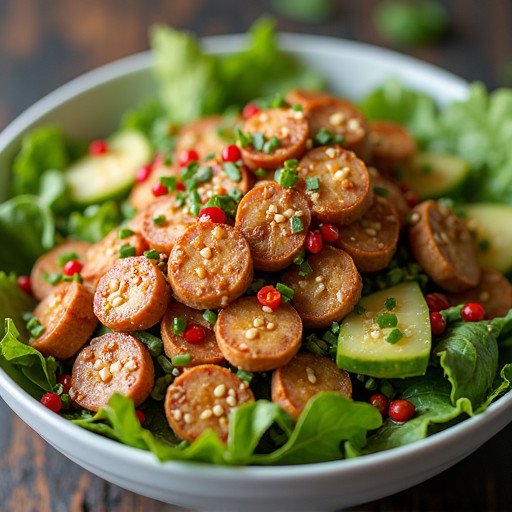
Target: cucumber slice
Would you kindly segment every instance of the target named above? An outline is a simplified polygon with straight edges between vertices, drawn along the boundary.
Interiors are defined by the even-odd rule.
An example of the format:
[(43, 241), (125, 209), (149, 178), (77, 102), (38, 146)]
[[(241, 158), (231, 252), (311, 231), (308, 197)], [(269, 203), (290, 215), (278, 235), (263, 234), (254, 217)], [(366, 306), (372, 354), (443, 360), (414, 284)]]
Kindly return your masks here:
[[(382, 378), (400, 378), (424, 374), (428, 365), (431, 347), (431, 335), (429, 311), (422, 292), (417, 282), (404, 282), (388, 289), (379, 291), (361, 299), (359, 305), (366, 309), (362, 314), (352, 313), (343, 320), (340, 331), (337, 350), (337, 363), (339, 367), (351, 372)], [(380, 328), (376, 321), (384, 313), (396, 314), (397, 326)], [(390, 343), (386, 339), (395, 328), (400, 330), (403, 336), (397, 343)], [(388, 298), (396, 299), (396, 306), (388, 312), (384, 304)]]
[(512, 205), (493, 203), (476, 203), (469, 204), (464, 207), (467, 217), (467, 223), (468, 227), (475, 235), (478, 246), (478, 254), (479, 262), (481, 267), (495, 270), (505, 274), (512, 270)]
[(122, 196), (134, 182), (136, 170), (150, 161), (152, 152), (149, 141), (142, 133), (135, 130), (125, 130), (112, 135), (107, 141), (108, 152), (100, 155), (88, 155), (76, 161), (67, 169), (65, 173), (72, 201), (78, 204), (85, 205), (99, 202), (108, 199)]
[(453, 194), (466, 179), (470, 169), (469, 162), (456, 155), (431, 153), (425, 152), (418, 152), (411, 161), (410, 165), (406, 170), (406, 175), (408, 180), (413, 188), (419, 195), (421, 199), (432, 198), (437, 198)]

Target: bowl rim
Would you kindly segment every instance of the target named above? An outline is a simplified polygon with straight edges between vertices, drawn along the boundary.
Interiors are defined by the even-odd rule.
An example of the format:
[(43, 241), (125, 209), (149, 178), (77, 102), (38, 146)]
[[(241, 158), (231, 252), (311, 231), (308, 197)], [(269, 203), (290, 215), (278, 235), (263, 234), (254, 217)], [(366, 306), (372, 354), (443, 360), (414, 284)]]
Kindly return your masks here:
[[(512, 391), (508, 392), (488, 407), (484, 413), (475, 415), (447, 429), (407, 445), (359, 457), (318, 463), (278, 466), (223, 466), (185, 461), (172, 461), (160, 462), (153, 453), (125, 445), (86, 430), (51, 412), (21, 388), (0, 367), (0, 394), (5, 398), (4, 393), (17, 402), (22, 410), (22, 414), (17, 413), (25, 422), (24, 409), (28, 414), (44, 415), (45, 422), (63, 436), (74, 440), (79, 443), (93, 444), (98, 449), (122, 462), (135, 463), (142, 469), (160, 467), (162, 471), (190, 475), (206, 471), (212, 480), (223, 480), (227, 475), (234, 482), (256, 477), (258, 481), (268, 480), (277, 481), (293, 478), (329, 475), (363, 470), (367, 467), (410, 458), (416, 459), (434, 448), (441, 449), (462, 433), (469, 436), (478, 431), (481, 427), (498, 419), (508, 409), (512, 409)], [(63, 103), (63, 99), (70, 101), (85, 91), (128, 74), (151, 67), (151, 51), (145, 51), (114, 61), (82, 74), (44, 96), (9, 123), (0, 133), (0, 154), (46, 113)], [(279, 46), (286, 51), (295, 51), (306, 54), (325, 53), (346, 53), (364, 60), (368, 58), (368, 53), (385, 60), (393, 59), (394, 64), (419, 66), (422, 74), (436, 77), (436, 81), (447, 84), (454, 91), (452, 100), (466, 98), (468, 91), (468, 82), (446, 70), (392, 50), (360, 42), (325, 36), (301, 34), (278, 33)], [(247, 34), (231, 34), (205, 38), (201, 41), (208, 53), (225, 54), (246, 43)]]

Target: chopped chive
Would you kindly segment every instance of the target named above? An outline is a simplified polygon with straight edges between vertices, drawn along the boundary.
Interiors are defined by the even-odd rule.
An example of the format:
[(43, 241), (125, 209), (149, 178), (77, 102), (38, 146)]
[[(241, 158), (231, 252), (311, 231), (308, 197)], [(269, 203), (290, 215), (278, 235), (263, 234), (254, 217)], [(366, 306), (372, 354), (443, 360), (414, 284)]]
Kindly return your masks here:
[(373, 192), (376, 194), (385, 198), (389, 197), (390, 193), (388, 189), (387, 189), (383, 187), (375, 186), (373, 188)]
[(403, 336), (403, 334), (401, 330), (397, 328), (394, 328), (389, 334), (386, 339), (387, 342), (392, 344), (396, 344)]
[(298, 272), (299, 276), (304, 277), (311, 275), (313, 272), (313, 270), (311, 266), (307, 261), (303, 261), (300, 265), (299, 267), (299, 271)]
[(83, 283), (83, 280), (80, 274), (79, 273), (75, 273), (71, 276), (63, 276), (62, 279), (63, 281), (68, 282), (77, 282), (81, 284)]
[(376, 380), (374, 378), (370, 377), (366, 380), (364, 387), (365, 385), (365, 389), (369, 390), (373, 390), (377, 389), (378, 385)]
[(172, 364), (175, 366), (185, 366), (189, 364), (191, 360), (191, 356), (189, 353), (185, 354), (178, 355), (172, 358)]
[(397, 303), (395, 298), (391, 297), (390, 297), (385, 300), (384, 305), (386, 309), (386, 310), (390, 311), (394, 309), (395, 308)]
[(167, 357), (162, 354), (161, 354), (156, 357), (157, 361), (164, 372), (166, 374), (172, 374), (172, 373), (175, 368), (175, 367)]
[(42, 326), (38, 318), (29, 313), (23, 315), (23, 317), (26, 321), (26, 327), (29, 332), (33, 338), (38, 338), (44, 331), (46, 327)]
[(237, 376), (245, 382), (250, 383), (254, 377), (254, 374), (251, 372), (247, 372), (243, 370), (239, 369), (238, 369), (236, 373)]
[(128, 244), (124, 244), (126, 245), (121, 246), (119, 253), (119, 258), (124, 258), (134, 256), (136, 255), (136, 248)]
[(145, 331), (134, 331), (130, 333), (146, 346), (153, 357), (159, 356), (162, 352), (163, 347), (163, 343), (161, 339)]
[(361, 315), (365, 313), (366, 311), (365, 307), (359, 304), (355, 304), (357, 305), (354, 308), (354, 313), (358, 315)]
[(177, 180), (175, 176), (162, 176), (159, 178), (159, 182), (168, 189), (171, 193), (175, 191), (177, 186)]
[(333, 334), (338, 334), (340, 330), (340, 324), (337, 322), (333, 322), (331, 325), (330, 329)]
[(237, 182), (239, 182), (240, 181), (242, 177), (239, 169), (237, 165), (232, 162), (225, 162), (223, 165), (223, 169), (226, 174), (230, 180)]
[(187, 180), (194, 176), (194, 175), (199, 167), (199, 165), (197, 161), (192, 161), (187, 164), (187, 166), (180, 171), (180, 176), (182, 180)]
[(212, 168), (208, 166), (202, 166), (197, 169), (195, 177), (198, 183), (206, 182), (212, 178), (213, 174)]
[(294, 290), (291, 288), (282, 283), (277, 283), (276, 288), (281, 294), (284, 301), (288, 302), (292, 300), (294, 295)]
[(294, 234), (302, 232), (304, 230), (304, 226), (302, 221), (299, 217), (295, 216), (294, 216), (290, 219), (291, 231)]
[(184, 317), (176, 317), (173, 319), (172, 326), (172, 330), (173, 334), (181, 336), (184, 332), (186, 328), (187, 324), (187, 319)]
[(215, 326), (217, 319), (217, 314), (215, 311), (207, 309), (203, 314), (203, 317), (210, 325)]
[(299, 162), (297, 159), (289, 159), (284, 162), (284, 168), (288, 169), (295, 170), (298, 168)]
[(299, 175), (298, 171), (285, 168), (281, 168), (283, 169), (278, 169), (275, 173), (275, 180), (284, 188), (292, 188), (299, 179)]
[(331, 132), (324, 128), (323, 128), (315, 135), (314, 140), (314, 145), (320, 146), (327, 145), (330, 141), (332, 136)]
[(263, 133), (261, 132), (254, 132), (256, 133), (252, 133), (252, 144), (254, 148), (258, 151), (262, 151), (265, 143), (265, 138)]
[(380, 326), (378, 327), (383, 328), (396, 327), (398, 323), (398, 319), (396, 314), (390, 313), (384, 313), (375, 318), (375, 322)]
[(197, 216), (202, 205), (201, 202), (201, 198), (199, 194), (196, 189), (192, 189), (194, 190), (191, 190), (188, 196), (188, 204), (191, 215), (196, 216)]
[[(215, 152), (211, 152), (205, 157), (205, 161), (207, 161), (211, 160), (215, 158)], [(219, 135), (222, 137), (223, 133), (222, 134), (222, 130), (218, 130)]]
[(157, 250), (153, 249), (146, 251), (143, 253), (146, 258), (154, 260), (158, 260), (160, 258), (160, 254)]
[(238, 203), (242, 198), (243, 197), (243, 193), (240, 189), (236, 188), (234, 188), (228, 191), (228, 195), (235, 201)]
[(124, 239), (129, 237), (133, 235), (134, 233), (134, 231), (128, 228), (121, 228), (117, 233), (117, 238), (120, 239)]
[(153, 223), (156, 225), (161, 225), (165, 223), (166, 222), (166, 218), (165, 215), (160, 215), (158, 216), (153, 218)]
[(247, 296), (248, 295), (255, 295), (262, 287), (266, 285), (266, 281), (265, 280), (261, 278), (257, 278), (250, 284), (246, 291)]
[(295, 111), (303, 111), (303, 106), (300, 104), (293, 104), (291, 108)]
[(319, 188), (319, 178), (316, 176), (311, 177), (305, 178), (306, 188), (308, 190), (318, 190)]
[(50, 274), (49, 274), (45, 272), (43, 274), (43, 279), (49, 283), (53, 286), (57, 285), (61, 280), (62, 280), (63, 276), (62, 274), (58, 272)]
[(252, 172), (259, 177), (265, 177), (267, 173), (267, 171), (266, 170), (262, 168), (259, 168)]
[(293, 263), (300, 266), (304, 261), (305, 260), (306, 250), (304, 246), (303, 245), (296, 255), (293, 260)]
[(58, 256), (58, 263), (59, 267), (63, 267), (68, 261), (77, 260), (78, 260), (78, 255), (74, 252), (65, 252), (67, 253), (63, 253)]
[(263, 147), (262, 149), (264, 153), (269, 154), (282, 145), (281, 141), (276, 137), (274, 135), (271, 139), (264, 143)]
[(250, 132), (244, 133), (240, 128), (236, 128), (236, 137), (239, 142), (241, 147), (243, 148), (253, 143), (253, 140), (254, 136)]
[(186, 194), (185, 194), (181, 191), (180, 191), (176, 193), (175, 204), (177, 208), (181, 208), (184, 204), (186, 199)]
[(277, 108), (286, 106), (287, 104), (283, 96), (279, 95), (278, 95), (271, 101), (270, 106), (272, 108)]
[(323, 334), (322, 339), (331, 345), (335, 345), (337, 342), (337, 338), (335, 334), (330, 331), (327, 331)]

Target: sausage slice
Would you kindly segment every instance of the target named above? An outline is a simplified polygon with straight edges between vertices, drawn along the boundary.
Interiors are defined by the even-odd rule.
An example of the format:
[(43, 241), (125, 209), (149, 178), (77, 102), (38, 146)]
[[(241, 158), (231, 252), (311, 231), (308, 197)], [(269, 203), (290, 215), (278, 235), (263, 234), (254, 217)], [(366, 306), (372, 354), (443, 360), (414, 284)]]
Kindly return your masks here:
[(154, 369), (152, 359), (146, 347), (131, 335), (124, 333), (111, 332), (95, 338), (80, 353), (75, 360), (72, 371), (72, 381), (69, 393), (71, 398), (79, 405), (93, 412), (107, 405), (110, 398), (116, 392), (132, 399), (136, 407), (142, 403), (149, 395), (154, 385)]
[[(311, 150), (302, 158), (299, 164), (299, 173), (303, 180), (298, 187), (305, 191), (312, 203), (312, 216), (322, 222), (345, 225), (349, 224), (361, 217), (372, 204), (373, 193), (370, 184), (370, 177), (366, 166), (352, 151), (348, 151), (338, 146), (323, 146)], [(311, 181), (318, 180), (314, 186), (308, 185)]]
[(304, 106), (310, 101), (317, 98), (329, 96), (326, 92), (294, 88), (287, 93), (285, 97), (285, 101), (290, 105), (300, 105)]
[(345, 140), (343, 147), (356, 153), (358, 157), (367, 162), (370, 156), (369, 128), (367, 120), (360, 110), (353, 104), (349, 102), (338, 98), (326, 96), (322, 96), (310, 100), (304, 106), (304, 110), (309, 120), (311, 137), (314, 138), (318, 133), (322, 129), (328, 130), (331, 134), (343, 136)]
[(311, 219), (307, 198), (302, 193), (292, 189), (286, 189), (274, 182), (253, 189), (244, 196), (240, 202), (237, 210), (236, 223), (249, 244), (256, 269), (271, 271), (277, 271), (287, 267), (304, 244)]
[(166, 416), (170, 426), (178, 436), (188, 441), (192, 442), (204, 432), (209, 429), (213, 430), (224, 443), (228, 440), (229, 414), (236, 408), (245, 403), (254, 401), (254, 395), (246, 383), (228, 369), (215, 365), (209, 364), (193, 367), (177, 377), (167, 390), (164, 404)]
[(170, 298), (170, 291), (163, 274), (154, 262), (143, 256), (120, 259), (103, 275), (98, 284), (94, 297), (94, 313), (103, 325), (117, 331), (128, 331), (143, 330), (153, 326), (160, 320), (167, 308)]
[[(215, 334), (212, 326), (203, 317), (203, 312), (189, 307), (172, 299), (161, 323), (161, 333), (165, 354), (172, 360), (175, 356), (188, 354), (192, 357), (188, 366), (195, 366), (203, 364), (219, 364), (223, 362), (224, 358), (218, 346)], [(186, 340), (184, 336), (173, 333), (173, 324), (174, 318), (185, 318), (187, 327), (194, 326), (201, 328), (206, 337), (202, 341), (192, 343)]]
[[(254, 170), (259, 168), (268, 169), (276, 169), (289, 159), (300, 158), (305, 151), (308, 132), (308, 123), (303, 112), (284, 107), (264, 110), (252, 116), (244, 122), (242, 132), (252, 134), (252, 143), (242, 148), (242, 159), (249, 169)], [(273, 139), (277, 140), (276, 146), (272, 148), (257, 143), (258, 137), (254, 134), (259, 134), (260, 141), (266, 143)]]
[(140, 225), (141, 233), (145, 240), (148, 246), (164, 254), (168, 255), (176, 241), (185, 231), (189, 225), (196, 222), (196, 218), (188, 213), (182, 208), (177, 207), (174, 195), (169, 195), (158, 199), (149, 204), (142, 215)]
[(294, 290), (294, 295), (291, 303), (299, 313), (305, 327), (312, 328), (320, 328), (330, 326), (333, 321), (338, 321), (350, 313), (360, 299), (362, 288), (362, 280), (352, 259), (345, 251), (326, 245), (320, 252), (309, 257), (307, 261), (313, 270), (308, 276), (299, 276), (299, 267), (293, 265), (285, 273), (282, 278), (282, 282)]
[(300, 348), (302, 336), (302, 322), (296, 310), (288, 303), (281, 303), (276, 310), (264, 311), (256, 297), (242, 297), (220, 312), (216, 325), (216, 331), (219, 347), (224, 356), (232, 365), (249, 372), (271, 370), (283, 365), (290, 361)]
[(46, 356), (52, 356), (60, 360), (64, 360), (75, 355), (91, 336), (97, 324), (97, 320), (93, 312), (93, 296), (86, 286), (76, 282), (62, 282), (55, 287), (50, 295), (46, 296), (35, 309), (33, 314), (40, 322), (44, 329), (43, 333), (29, 344)]
[(301, 351), (286, 365), (275, 370), (272, 375), (271, 392), (272, 401), (278, 404), (296, 420), (297, 420), (309, 400), (322, 391), (334, 391), (350, 399), (352, 395), (352, 386), (349, 374), (345, 370), (341, 369), (329, 358), (308, 352)]
[(239, 229), (225, 224), (220, 224), (208, 221), (200, 221), (188, 228), (175, 244), (170, 254), (168, 265), (168, 277), (176, 299), (181, 302), (195, 309), (216, 309), (227, 306), (231, 302), (243, 294), (252, 281), (253, 271), (253, 262), (248, 243)]
[(398, 215), (394, 207), (387, 200), (375, 194), (372, 205), (359, 220), (347, 226), (341, 227), (336, 245), (347, 252), (351, 256), (360, 272), (374, 272), (387, 267), (396, 250), (399, 236), (400, 226)]
[(450, 208), (441, 205), (433, 200), (427, 200), (415, 206), (412, 211), (411, 220), (414, 224), (409, 229), (409, 237), (411, 249), (415, 258), (432, 280), (445, 290), (451, 292), (461, 292), (477, 285), (480, 278), (480, 269), (478, 264), (476, 247), (466, 226)]
[(57, 273), (62, 272), (62, 268), (59, 263), (59, 258), (68, 255), (77, 255), (71, 259), (77, 259), (83, 264), (86, 252), (90, 246), (89, 242), (69, 240), (58, 245), (46, 253), (40, 256), (33, 266), (30, 277), (31, 286), (34, 297), (39, 301), (43, 299), (53, 291), (54, 287), (47, 279), (47, 276)]
[(450, 304), (455, 305), (473, 302), (478, 302), (484, 307), (486, 319), (491, 319), (497, 317), (504, 317), (512, 306), (512, 286), (508, 279), (499, 272), (488, 269), (482, 269), (479, 283), (476, 287), (457, 293), (451, 293), (447, 294), (447, 298)]

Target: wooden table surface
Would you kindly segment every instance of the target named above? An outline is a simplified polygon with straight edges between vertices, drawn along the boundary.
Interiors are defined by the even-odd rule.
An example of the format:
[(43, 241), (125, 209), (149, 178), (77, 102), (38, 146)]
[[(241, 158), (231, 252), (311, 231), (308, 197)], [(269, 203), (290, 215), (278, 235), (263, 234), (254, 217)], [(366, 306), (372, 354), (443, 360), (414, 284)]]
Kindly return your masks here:
[[(450, 15), (451, 27), (446, 37), (435, 45), (414, 47), (393, 46), (380, 36), (371, 18), (377, 0), (335, 1), (335, 13), (325, 22), (304, 23), (280, 14), (273, 0), (245, 1), (235, 0), (0, 0), (0, 130), (31, 104), (56, 87), (94, 67), (148, 48), (148, 27), (157, 22), (188, 29), (202, 36), (246, 31), (256, 18), (264, 13), (274, 15), (281, 31), (312, 33), (363, 41), (393, 48), (439, 65), (469, 80), (481, 80), (492, 90), (507, 83), (505, 72), (512, 58), (512, 3), (508, 0), (448, 0), (444, 2)], [(104, 511), (109, 512), (167, 512), (183, 510), (123, 490), (87, 472), (61, 455), (18, 419), (0, 399), (0, 510), (16, 512)], [(503, 512), (512, 510), (512, 442), (512, 423), (472, 455), (440, 475), (401, 493), (353, 508), (359, 511), (476, 511)]]

